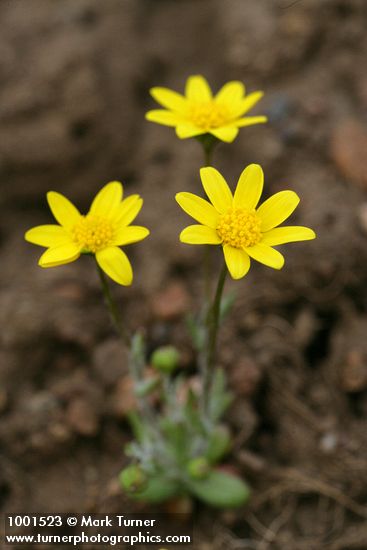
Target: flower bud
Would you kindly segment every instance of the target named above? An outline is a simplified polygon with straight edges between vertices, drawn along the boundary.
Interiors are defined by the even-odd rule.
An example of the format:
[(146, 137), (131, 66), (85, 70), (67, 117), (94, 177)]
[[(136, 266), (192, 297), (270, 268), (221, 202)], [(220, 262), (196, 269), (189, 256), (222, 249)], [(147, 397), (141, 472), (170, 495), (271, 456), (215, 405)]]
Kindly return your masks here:
[(157, 348), (153, 353), (151, 357), (151, 362), (153, 367), (165, 374), (169, 374), (173, 372), (178, 366), (180, 356), (178, 350), (173, 346), (168, 345)]
[(208, 461), (205, 457), (199, 457), (190, 461), (187, 466), (187, 470), (191, 478), (196, 479), (203, 479), (209, 474), (210, 470), (210, 465)]
[(131, 493), (135, 493), (140, 492), (146, 487), (147, 483), (147, 477), (143, 470), (137, 464), (132, 464), (120, 472), (119, 479), (122, 486), (127, 492)]

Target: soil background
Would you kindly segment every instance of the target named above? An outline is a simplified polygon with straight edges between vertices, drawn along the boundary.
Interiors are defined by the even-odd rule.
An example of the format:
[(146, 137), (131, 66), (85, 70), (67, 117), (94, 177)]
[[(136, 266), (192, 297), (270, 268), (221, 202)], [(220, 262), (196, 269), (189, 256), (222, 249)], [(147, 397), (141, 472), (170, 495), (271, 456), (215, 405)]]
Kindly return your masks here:
[(293, 221), (316, 229), (318, 240), (285, 247), (286, 265), (280, 273), (255, 264), (245, 279), (227, 286), (237, 290), (237, 303), (220, 337), (219, 362), (227, 371), (236, 398), (228, 415), (235, 441), (228, 464), (250, 482), (254, 496), (246, 507), (234, 512), (217, 512), (195, 505), (196, 549), (333, 550), (367, 549), (367, 312), (367, 40), (366, 36), (367, 6), (365, 0), (206, 0), (0, 0), (0, 70), (0, 325), (0, 509), (4, 512), (127, 512), (139, 509), (121, 493), (116, 478), (126, 461), (122, 448), (131, 436), (125, 414), (134, 405), (126, 364), (126, 354), (116, 338), (101, 300), (98, 278), (88, 257), (59, 269), (43, 270), (36, 265), (41, 250), (23, 242), (25, 229), (52, 221), (44, 195), (50, 189), (63, 192), (85, 212), (96, 191), (110, 179), (124, 182), (126, 194), (139, 192), (146, 202), (138, 220), (152, 230), (151, 238), (127, 250), (134, 265), (135, 283), (130, 289), (113, 288), (133, 328), (145, 327), (150, 348), (172, 341), (182, 352), (184, 368), (194, 375), (193, 351), (185, 331), (185, 314), (200, 298), (200, 249), (179, 244), (178, 234), (188, 221), (173, 199), (176, 191), (198, 192), (202, 152), (196, 140), (177, 140), (172, 129), (145, 122), (144, 113), (155, 106), (148, 89), (157, 84), (181, 91), (189, 74), (205, 74), (215, 91), (229, 79), (242, 80), (249, 91), (261, 89), (266, 93), (256, 112), (269, 115), (269, 124), (242, 129), (235, 143), (217, 148), (214, 164), (234, 186), (242, 169), (249, 163), (260, 163), (266, 173), (266, 195), (292, 187), (302, 198)]

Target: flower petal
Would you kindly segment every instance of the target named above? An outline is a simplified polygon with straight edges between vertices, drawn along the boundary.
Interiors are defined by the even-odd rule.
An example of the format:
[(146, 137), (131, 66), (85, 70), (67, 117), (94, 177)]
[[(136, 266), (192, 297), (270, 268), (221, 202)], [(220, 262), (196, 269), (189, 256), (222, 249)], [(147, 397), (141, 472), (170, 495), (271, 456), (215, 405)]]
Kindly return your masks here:
[(118, 231), (114, 240), (114, 244), (117, 246), (121, 246), (134, 243), (140, 241), (144, 239), (149, 235), (150, 231), (146, 228), (142, 226), (127, 226), (121, 227)]
[(205, 167), (200, 169), (200, 175), (203, 187), (208, 197), (216, 210), (220, 213), (225, 213), (232, 205), (233, 199), (231, 191), (227, 183), (221, 174), (214, 167)]
[(235, 107), (233, 111), (236, 117), (237, 116), (241, 116), (246, 113), (260, 101), (264, 94), (262, 91), (258, 91), (250, 94), (240, 101)]
[(140, 211), (143, 204), (143, 200), (137, 193), (128, 197), (121, 202), (117, 211), (114, 218), (115, 223), (121, 226), (126, 226), (130, 224), (136, 217)]
[(58, 266), (72, 262), (79, 258), (80, 254), (80, 248), (75, 243), (69, 242), (69, 243), (56, 246), (52, 247), (45, 251), (39, 260), (39, 265), (44, 268), (48, 268)]
[(193, 124), (188, 122), (186, 123), (181, 121), (177, 126), (176, 129), (176, 134), (180, 139), (184, 139), (192, 137), (206, 133), (207, 132), (203, 129), (198, 127)]
[(215, 102), (226, 103), (231, 107), (242, 99), (245, 93), (245, 88), (242, 82), (238, 81), (230, 81), (223, 86), (215, 96)]
[(233, 279), (240, 279), (246, 275), (250, 267), (250, 259), (247, 253), (243, 249), (235, 248), (229, 245), (224, 245), (223, 248), (224, 255), (227, 267)]
[(96, 254), (96, 260), (103, 271), (112, 279), (117, 283), (126, 286), (131, 285), (133, 278), (133, 271), (129, 260), (125, 253), (119, 248), (114, 246), (98, 251)]
[(264, 176), (261, 166), (256, 164), (251, 164), (244, 169), (240, 176), (234, 195), (234, 205), (238, 208), (245, 208), (249, 210), (255, 209), (261, 196), (263, 188)]
[(228, 125), (230, 126), (225, 126), (214, 129), (210, 129), (210, 133), (216, 137), (217, 138), (225, 142), (229, 143), (233, 142), (236, 137), (237, 136), (239, 131), (237, 127), (233, 125)]
[(267, 232), (263, 234), (262, 243), (270, 246), (274, 246), (292, 242), (311, 240), (316, 238), (315, 232), (311, 229), (306, 227), (300, 226), (284, 226), (272, 229)]
[(47, 197), (48, 203), (53, 214), (55, 218), (59, 224), (67, 229), (71, 228), (77, 223), (81, 216), (81, 215), (77, 208), (65, 197), (61, 193), (51, 191), (47, 193)]
[(290, 216), (297, 206), (300, 200), (297, 194), (292, 191), (287, 190), (276, 193), (259, 206), (257, 212), (258, 216), (261, 218), (262, 224), (262, 231), (265, 232), (277, 226)]
[(180, 94), (174, 91), (164, 87), (155, 87), (150, 90), (150, 92), (153, 98), (164, 107), (170, 110), (182, 113), (186, 111), (187, 107), (186, 98)]
[(52, 247), (57, 246), (61, 244), (65, 244), (71, 240), (70, 236), (66, 230), (62, 226), (58, 225), (42, 225), (33, 228), (27, 231), (25, 235), (25, 240), (31, 243), (41, 246), (48, 247)]
[(189, 76), (186, 83), (185, 92), (186, 98), (193, 101), (202, 102), (206, 102), (212, 100), (212, 93), (209, 85), (207, 81), (203, 76), (199, 75)]
[(266, 265), (275, 269), (281, 269), (284, 264), (284, 258), (282, 254), (276, 250), (262, 243), (258, 243), (257, 245), (245, 249), (249, 256), (254, 259)]
[(167, 126), (174, 127), (182, 121), (182, 117), (170, 111), (165, 110), (161, 110), (151, 110), (146, 113), (145, 118), (149, 121), (155, 122)]
[(176, 193), (176, 200), (183, 210), (190, 216), (200, 223), (208, 226), (214, 229), (217, 227), (219, 216), (218, 212), (215, 209), (209, 202), (191, 193), (185, 192)]
[(250, 117), (246, 117), (235, 121), (235, 123), (238, 128), (243, 127), (249, 126), (261, 123), (266, 123), (268, 119), (267, 118), (266, 116), (254, 116)]
[(95, 197), (93, 201), (90, 209), (90, 213), (96, 215), (108, 218), (109, 219), (113, 218), (121, 203), (123, 194), (123, 188), (121, 183), (115, 181), (109, 183), (102, 188)]
[(180, 237), (180, 241), (187, 244), (221, 244), (222, 241), (215, 230), (209, 227), (201, 225), (192, 225), (187, 227), (181, 232)]

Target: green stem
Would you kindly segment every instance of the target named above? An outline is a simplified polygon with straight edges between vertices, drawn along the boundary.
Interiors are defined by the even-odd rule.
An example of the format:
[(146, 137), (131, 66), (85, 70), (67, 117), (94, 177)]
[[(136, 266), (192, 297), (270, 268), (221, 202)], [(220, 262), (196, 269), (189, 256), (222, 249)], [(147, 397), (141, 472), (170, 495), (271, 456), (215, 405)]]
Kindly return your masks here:
[(216, 352), (216, 345), (220, 316), (220, 309), (222, 296), (226, 277), (227, 273), (227, 269), (226, 264), (224, 264), (221, 271), (218, 282), (215, 296), (211, 312), (210, 312), (208, 321), (209, 331), (208, 354), (208, 365), (209, 369), (213, 368), (215, 352)]
[[(144, 367), (144, 358), (139, 349), (139, 353), (135, 353), (133, 342), (135, 341), (130, 336), (124, 325), (117, 305), (113, 297), (105, 274), (98, 264), (96, 263), (105, 300), (115, 327), (122, 340), (129, 349), (129, 361), (128, 365), (131, 376), (135, 385), (138, 385), (143, 375)], [(140, 411), (148, 423), (155, 429), (153, 412), (148, 401), (143, 398), (138, 397), (137, 400)]]
[(224, 262), (218, 281), (215, 295), (212, 307), (209, 309), (207, 317), (207, 328), (206, 357), (205, 366), (203, 370), (203, 413), (207, 418), (207, 413), (211, 383), (213, 368), (214, 368), (216, 348), (217, 339), (220, 317), (220, 309), (222, 297), (227, 271), (226, 265)]
[(198, 139), (201, 143), (204, 151), (204, 154), (205, 166), (210, 166), (212, 162), (212, 154), (215, 147), (218, 142), (218, 141), (215, 137), (210, 134), (205, 134), (203, 135), (198, 137)]
[(203, 146), (204, 150), (204, 154), (205, 166), (211, 166), (212, 163), (213, 149), (212, 147), (206, 147), (205, 145)]
[(98, 264), (96, 263), (99, 276), (102, 288), (106, 303), (115, 327), (118, 333), (121, 337), (124, 343), (125, 343), (129, 349), (131, 345), (131, 339), (127, 331), (124, 326), (119, 310), (115, 301), (111, 293), (109, 285), (105, 274)]

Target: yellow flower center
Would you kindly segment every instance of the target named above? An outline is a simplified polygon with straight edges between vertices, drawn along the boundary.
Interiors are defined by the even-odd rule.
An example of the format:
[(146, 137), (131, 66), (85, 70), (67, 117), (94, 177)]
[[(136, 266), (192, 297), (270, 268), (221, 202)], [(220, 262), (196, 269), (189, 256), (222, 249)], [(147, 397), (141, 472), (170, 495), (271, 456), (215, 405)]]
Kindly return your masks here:
[(223, 243), (230, 245), (236, 248), (244, 248), (256, 245), (261, 239), (261, 221), (256, 212), (243, 209), (232, 208), (220, 217), (218, 225), (216, 230), (219, 236), (223, 239)]
[(106, 219), (98, 215), (88, 214), (87, 216), (83, 216), (72, 229), (72, 234), (74, 242), (81, 247), (84, 251), (94, 253), (107, 247), (112, 244), (113, 239), (115, 232), (113, 225)]
[(206, 130), (222, 126), (228, 122), (229, 116), (228, 111), (226, 107), (212, 100), (205, 102), (196, 102), (191, 105), (189, 112), (189, 118), (195, 125)]

